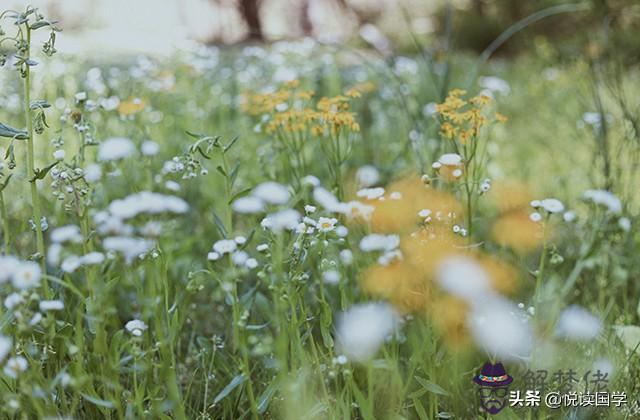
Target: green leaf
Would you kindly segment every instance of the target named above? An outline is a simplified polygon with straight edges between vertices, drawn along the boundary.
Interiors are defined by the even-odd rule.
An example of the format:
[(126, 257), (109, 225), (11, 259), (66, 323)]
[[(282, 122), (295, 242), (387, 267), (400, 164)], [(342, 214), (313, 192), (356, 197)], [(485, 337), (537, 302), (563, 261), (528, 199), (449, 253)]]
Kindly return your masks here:
[(243, 374), (239, 374), (232, 379), (222, 390), (214, 399), (213, 404), (216, 404), (230, 394), (233, 390), (244, 382), (247, 378)]
[(42, 180), (52, 168), (56, 166), (60, 161), (57, 161), (53, 163), (42, 169), (38, 169), (34, 170), (34, 175), (30, 180), (29, 178), (29, 182), (34, 182), (37, 180)]
[(0, 123), (0, 137), (13, 138), (20, 140), (24, 140), (28, 138), (28, 134), (26, 131), (17, 129)]
[(223, 152), (225, 153), (232, 148), (239, 138), (239, 136), (235, 136), (226, 146), (224, 146)]
[(4, 191), (4, 190), (7, 186), (10, 180), (13, 175), (14, 174), (9, 174), (4, 181), (0, 186), (0, 192)]
[(230, 204), (238, 198), (239, 198), (246, 195), (247, 194), (253, 190), (251, 188), (247, 188), (245, 189), (240, 191), (233, 195), (229, 201), (228, 204)]
[(415, 378), (420, 384), (423, 388), (432, 393), (445, 396), (449, 396), (451, 394), (445, 390), (441, 387), (435, 383), (427, 380), (418, 376), (415, 376)]
[(30, 107), (31, 110), (46, 108), (52, 107), (51, 106), (47, 101), (42, 99), (43, 100), (35, 100), (31, 102)]
[(257, 407), (259, 413), (262, 414), (265, 412), (269, 405), (270, 401), (277, 390), (279, 386), (278, 380), (275, 380), (269, 384), (259, 399)]
[(110, 401), (100, 399), (96, 397), (94, 397), (84, 393), (81, 393), (81, 396), (86, 400), (98, 406), (111, 409), (115, 407), (114, 403)]
[(222, 166), (218, 165), (216, 168), (216, 170), (226, 178), (227, 176), (227, 174)]
[(57, 30), (58, 30), (54, 25), (58, 22), (56, 21), (52, 21), (50, 22), (46, 20), (40, 20), (29, 26), (32, 30), (36, 30), (41, 28), (44, 27), (52, 27), (52, 29)]
[(215, 211), (213, 211), (213, 215), (215, 224), (223, 238), (227, 238), (228, 234), (224, 224)]

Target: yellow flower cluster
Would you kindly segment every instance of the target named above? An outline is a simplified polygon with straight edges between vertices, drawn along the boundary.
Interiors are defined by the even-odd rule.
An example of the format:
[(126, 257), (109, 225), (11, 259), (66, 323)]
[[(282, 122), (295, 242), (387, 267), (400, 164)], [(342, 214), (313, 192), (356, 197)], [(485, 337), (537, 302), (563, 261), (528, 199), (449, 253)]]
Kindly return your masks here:
[[(458, 139), (462, 145), (466, 144), (472, 139), (478, 136), (481, 128), (490, 121), (483, 113), (483, 108), (490, 103), (491, 99), (485, 95), (479, 95), (467, 100), (463, 99), (466, 91), (459, 89), (453, 89), (449, 93), (444, 102), (436, 105), (436, 110), (442, 118), (441, 130), (441, 134), (444, 138), (452, 140)], [(497, 113), (493, 116), (496, 121), (502, 122), (506, 122), (506, 117)]]
[(243, 103), (243, 110), (251, 115), (269, 115), (270, 117), (265, 126), (266, 131), (270, 133), (281, 131), (285, 133), (304, 133), (309, 132), (313, 135), (319, 137), (328, 134), (336, 135), (344, 129), (357, 133), (360, 129), (354, 113), (350, 111), (350, 103), (352, 99), (360, 96), (360, 91), (354, 88), (350, 89), (343, 95), (319, 98), (314, 106), (313, 101), (315, 93), (309, 90), (299, 90), (299, 81), (286, 82), (278, 91), (266, 93), (250, 93), (245, 95)]

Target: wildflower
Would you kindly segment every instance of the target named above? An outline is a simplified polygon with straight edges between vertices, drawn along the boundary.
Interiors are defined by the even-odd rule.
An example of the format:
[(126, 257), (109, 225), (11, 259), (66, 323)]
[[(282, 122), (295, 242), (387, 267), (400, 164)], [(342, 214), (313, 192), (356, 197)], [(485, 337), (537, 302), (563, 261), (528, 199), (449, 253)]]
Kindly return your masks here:
[(207, 260), (210, 261), (216, 261), (220, 259), (221, 255), (217, 252), (213, 251), (215, 252), (209, 252), (207, 255)]
[(312, 175), (308, 175), (303, 178), (302, 179), (301, 181), (303, 185), (308, 185), (313, 187), (317, 187), (321, 184), (319, 179), (316, 177)]
[(599, 334), (602, 329), (602, 321), (590, 312), (579, 306), (573, 305), (563, 310), (560, 315), (556, 329), (556, 335), (573, 340), (589, 340), (594, 338)]
[(449, 153), (447, 154), (443, 154), (438, 160), (438, 161), (441, 165), (454, 166), (460, 165), (462, 162), (462, 160), (461, 156), (455, 153)]
[(336, 235), (341, 238), (343, 238), (347, 236), (349, 231), (347, 227), (343, 226), (338, 226), (335, 231), (336, 231)]
[(482, 88), (486, 89), (491, 92), (497, 92), (501, 94), (506, 95), (510, 93), (510, 87), (508, 83), (504, 80), (494, 76), (489, 76), (485, 77), (480, 77), (478, 83)]
[(121, 102), (117, 108), (119, 114), (123, 116), (130, 116), (138, 113), (143, 110), (146, 106), (145, 102), (139, 98), (134, 98), (126, 101)]
[(400, 237), (397, 235), (370, 234), (362, 238), (360, 245), (360, 249), (365, 252), (378, 251), (389, 251), (395, 249), (399, 246), (400, 242)]
[(17, 258), (10, 256), (0, 256), (0, 284), (4, 283), (10, 280), (14, 274), (15, 270), (20, 266), (20, 262)]
[(181, 190), (181, 188), (180, 184), (174, 181), (170, 180), (169, 180), (165, 182), (165, 188), (174, 192), (177, 192)]
[(631, 228), (631, 223), (630, 219), (626, 217), (621, 217), (623, 218), (618, 219), (618, 226), (625, 232), (629, 232)]
[(563, 220), (568, 223), (572, 222), (575, 220), (576, 216), (575, 212), (571, 211), (566, 211), (563, 215)]
[(64, 259), (64, 260), (61, 265), (61, 268), (64, 272), (69, 273), (73, 273), (82, 265), (80, 257), (73, 255)]
[(33, 262), (23, 262), (14, 270), (12, 278), (12, 283), (15, 288), (22, 290), (30, 289), (39, 285), (41, 276), (42, 273), (38, 264)]
[(353, 261), (353, 255), (352, 251), (348, 249), (343, 249), (345, 250), (340, 251), (339, 256), (342, 263), (346, 265), (350, 265)]
[(418, 216), (425, 219), (429, 217), (432, 213), (430, 209), (423, 209), (418, 212)]
[(253, 269), (257, 267), (258, 265), (258, 263), (256, 259), (254, 258), (248, 258), (245, 262), (245, 266), (250, 269)]
[(68, 225), (58, 228), (54, 229), (51, 233), (51, 240), (56, 243), (63, 243), (67, 242), (80, 243), (83, 239), (78, 226), (74, 225)]
[(60, 161), (64, 160), (66, 154), (64, 150), (60, 149), (57, 149), (53, 154), (54, 159)]
[(241, 266), (245, 264), (249, 257), (249, 255), (244, 251), (236, 251), (231, 254), (231, 256), (232, 262), (237, 266)]
[(19, 375), (27, 369), (28, 365), (27, 361), (24, 357), (20, 356), (16, 356), (8, 359), (4, 368), (4, 374), (13, 379), (17, 379)]
[(93, 163), (87, 166), (84, 171), (84, 176), (85, 180), (89, 183), (95, 183), (99, 181), (102, 177), (102, 170), (100, 166), (100, 165)]
[(339, 316), (336, 331), (337, 345), (341, 352), (350, 359), (357, 361), (364, 361), (374, 356), (384, 341), (398, 329), (400, 318), (398, 314), (390, 305), (383, 303), (367, 303), (353, 306)]
[(376, 184), (379, 180), (380, 176), (379, 172), (375, 166), (370, 165), (366, 165), (359, 168), (356, 173), (356, 181), (360, 187), (370, 187)]
[(259, 252), (261, 252), (265, 251), (269, 249), (269, 246), (266, 244), (260, 244), (256, 246), (256, 250)]
[(4, 301), (4, 305), (7, 309), (11, 310), (23, 303), (24, 303), (24, 299), (22, 295), (18, 293), (11, 293), (6, 297)]
[(143, 321), (136, 319), (128, 321), (125, 325), (125, 329), (134, 336), (138, 337), (142, 336), (143, 332), (147, 330), (149, 328), (148, 327)]
[(583, 194), (583, 199), (591, 201), (595, 204), (603, 206), (607, 208), (610, 213), (617, 214), (621, 213), (622, 209), (622, 205), (619, 199), (612, 193), (608, 191), (604, 190), (586, 190)]
[(0, 363), (2, 362), (12, 349), (12, 342), (11, 338), (6, 337), (0, 334)]
[(338, 220), (334, 218), (331, 218), (321, 217), (318, 219), (317, 226), (318, 230), (324, 233), (327, 233), (333, 231)]
[(56, 311), (64, 309), (64, 304), (62, 301), (58, 300), (42, 300), (44, 301), (40, 301), (39, 305), (40, 311), (44, 312), (49, 311)]
[(384, 195), (385, 191), (384, 188), (378, 187), (376, 188), (365, 188), (360, 190), (356, 192), (357, 197), (364, 198), (368, 200), (372, 200), (380, 198)]
[(328, 284), (335, 284), (339, 283), (340, 279), (340, 275), (339, 271), (335, 270), (328, 270), (323, 273), (323, 281)]
[(267, 203), (272, 204), (284, 204), (290, 199), (290, 195), (286, 187), (278, 183), (274, 182), (266, 182), (259, 185), (252, 191), (252, 195), (262, 200)]
[(533, 343), (533, 334), (530, 322), (513, 303), (499, 296), (492, 296), (473, 303), (474, 304), (467, 317), (467, 324), (472, 336), (479, 347), (503, 360), (520, 360), (530, 355)]
[(178, 197), (146, 191), (142, 191), (128, 196), (125, 198), (112, 201), (109, 206), (109, 212), (114, 216), (120, 219), (127, 219), (132, 218), (142, 213), (153, 214), (157, 214), (167, 212), (179, 214), (185, 213), (189, 210), (189, 205), (185, 201)]
[(542, 218), (541, 214), (537, 212), (532, 212), (529, 217), (531, 221), (536, 222), (536, 223), (541, 221), (542, 219)]
[(286, 209), (269, 215), (262, 221), (263, 226), (268, 228), (277, 233), (283, 230), (294, 230), (297, 226), (300, 220), (300, 214), (296, 210), (290, 209)]
[(559, 200), (552, 198), (548, 198), (540, 201), (540, 206), (546, 211), (550, 213), (557, 213), (562, 212), (564, 211), (564, 207), (563, 203)]
[(101, 143), (98, 152), (98, 161), (115, 161), (123, 159), (132, 155), (135, 151), (135, 145), (130, 139), (122, 137), (113, 137), (106, 140)]
[(438, 266), (437, 277), (441, 286), (447, 291), (463, 299), (473, 302), (474, 299), (492, 293), (491, 282), (489, 277), (482, 266), (471, 258), (460, 256), (451, 256), (444, 259)]
[(153, 141), (149, 140), (145, 140), (142, 144), (141, 147), (141, 151), (144, 156), (153, 156), (157, 155), (160, 149), (160, 148), (159, 144)]
[(306, 214), (311, 214), (315, 213), (317, 209), (315, 206), (309, 205), (305, 205), (304, 208)]
[(131, 263), (133, 259), (145, 254), (153, 248), (153, 242), (144, 239), (118, 236), (114, 237), (108, 237), (103, 240), (103, 248), (109, 251), (119, 252), (123, 254), (127, 263)]
[(241, 197), (235, 200), (232, 205), (233, 210), (238, 213), (247, 214), (259, 213), (264, 211), (264, 202), (260, 198), (251, 196)]
[(234, 240), (228, 239), (224, 239), (217, 241), (213, 246), (213, 250), (220, 254), (220, 255), (224, 255), (230, 253), (231, 253), (236, 250), (237, 246), (236, 242)]

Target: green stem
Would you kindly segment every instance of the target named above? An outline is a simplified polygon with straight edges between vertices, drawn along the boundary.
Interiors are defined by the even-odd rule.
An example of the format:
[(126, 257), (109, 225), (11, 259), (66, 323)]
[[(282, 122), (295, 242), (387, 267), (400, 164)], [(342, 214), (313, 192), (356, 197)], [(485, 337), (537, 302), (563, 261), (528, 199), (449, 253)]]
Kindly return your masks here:
[(5, 255), (9, 255), (11, 248), (11, 236), (9, 220), (9, 216), (6, 207), (4, 199), (3, 193), (4, 192), (0, 191), (0, 210), (2, 214), (3, 226), (4, 237), (5, 249)]
[[(26, 66), (24, 81), (24, 109), (27, 127), (27, 176), (32, 177), (35, 173), (35, 153), (33, 123), (30, 106), (30, 66)], [(41, 211), (39, 197), (37, 189), (37, 180), (34, 179), (30, 184), (33, 212), (33, 220), (35, 227), (36, 235), (37, 251), (42, 271), (46, 272), (45, 259), (45, 250), (41, 220)], [(26, 25), (26, 55), (25, 59), (29, 60), (30, 56), (31, 29)], [(46, 279), (43, 279), (43, 287), (46, 299), (51, 299), (51, 293), (48, 287)]]

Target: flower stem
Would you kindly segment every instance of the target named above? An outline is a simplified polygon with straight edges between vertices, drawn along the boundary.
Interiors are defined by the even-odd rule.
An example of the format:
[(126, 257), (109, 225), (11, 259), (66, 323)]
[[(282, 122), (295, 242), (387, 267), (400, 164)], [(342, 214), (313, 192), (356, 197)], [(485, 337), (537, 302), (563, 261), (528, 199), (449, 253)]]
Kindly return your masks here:
[[(35, 154), (33, 122), (30, 106), (31, 99), (30, 98), (30, 67), (28, 64), (25, 69), (24, 84), (24, 109), (27, 127), (27, 176), (32, 177), (35, 173)], [(46, 272), (45, 257), (45, 250), (41, 220), (41, 211), (36, 178), (30, 184), (33, 212), (33, 221), (35, 226), (37, 250), (39, 261), (43, 272)], [(30, 58), (31, 29), (27, 25), (26, 30), (26, 60)], [(51, 296), (50, 291), (47, 285), (47, 280), (43, 278), (43, 285), (45, 296), (48, 300)]]
[(10, 253), (11, 245), (11, 236), (9, 220), (9, 216), (7, 212), (6, 204), (5, 204), (3, 192), (0, 191), (0, 210), (2, 214), (4, 238), (5, 249), (4, 250), (5, 255), (8, 255)]

